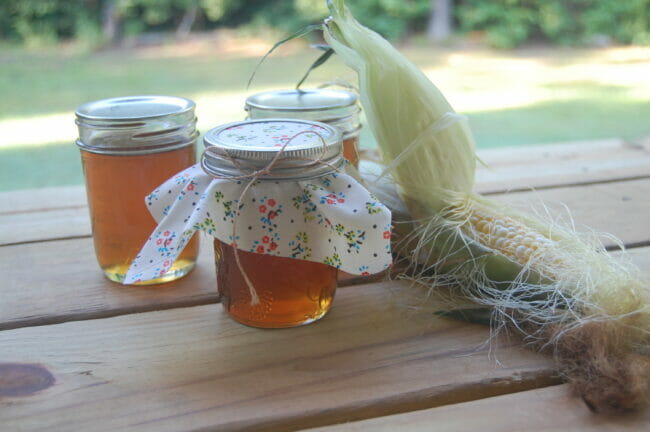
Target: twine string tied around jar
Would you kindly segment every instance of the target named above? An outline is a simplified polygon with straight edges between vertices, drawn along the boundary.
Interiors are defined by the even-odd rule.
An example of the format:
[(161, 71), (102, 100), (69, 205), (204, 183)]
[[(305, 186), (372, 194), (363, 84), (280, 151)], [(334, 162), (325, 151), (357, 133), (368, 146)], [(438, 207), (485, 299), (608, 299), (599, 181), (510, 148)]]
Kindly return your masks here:
[[(263, 176), (270, 177), (274, 177), (273, 169), (280, 159), (288, 145), (296, 138), (304, 134), (312, 134), (317, 135), (321, 143), (322, 150), (316, 159), (296, 157), (287, 157), (282, 160), (300, 160), (312, 162), (304, 167), (306, 168), (315, 165), (325, 165), (331, 167), (333, 172), (340, 169), (331, 164), (322, 160), (326, 153), (327, 149), (327, 145), (323, 136), (318, 132), (311, 130), (305, 130), (297, 133), (285, 142), (272, 159), (264, 168), (255, 170), (254, 167), (246, 167), (244, 163), (233, 156), (225, 149), (225, 154), (218, 153), (218, 156), (227, 159), (240, 169), (253, 168), (252, 172), (239, 175), (216, 174), (208, 169), (205, 164), (205, 158), (201, 158), (201, 169), (213, 178), (231, 180), (249, 180), (239, 196), (237, 210), (233, 219), (232, 242), (236, 264), (248, 288), (251, 299), (250, 305), (256, 305), (260, 303), (259, 296), (253, 284), (243, 266), (241, 262), (237, 245), (236, 236), (238, 221), (241, 205), (245, 196), (251, 187)], [(216, 153), (211, 146), (205, 149), (204, 153)]]

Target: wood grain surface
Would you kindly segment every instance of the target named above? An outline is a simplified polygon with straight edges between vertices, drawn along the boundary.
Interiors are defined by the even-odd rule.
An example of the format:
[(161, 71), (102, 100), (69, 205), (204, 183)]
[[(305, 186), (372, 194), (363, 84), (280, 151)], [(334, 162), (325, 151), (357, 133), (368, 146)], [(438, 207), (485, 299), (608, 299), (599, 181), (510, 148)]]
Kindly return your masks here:
[[(311, 326), (273, 331), (248, 328), (230, 320), (217, 302), (211, 250), (204, 241), (197, 268), (187, 277), (173, 283), (147, 287), (126, 287), (106, 281), (95, 263), (84, 189), (75, 187), (0, 193), (0, 270), (4, 277), (0, 289), (0, 431), (292, 431), (315, 427), (324, 432), (369, 430), (442, 431), (566, 430), (585, 431), (650, 430), (650, 414), (614, 419), (591, 415), (579, 399), (572, 397), (554, 374), (551, 360), (523, 349), (516, 340), (491, 340), (486, 327), (433, 316), (437, 306), (421, 298), (419, 289), (404, 282), (377, 282), (338, 290), (331, 313)], [(479, 168), (477, 189), (516, 207), (547, 209), (551, 218), (566, 218), (565, 204), (579, 229), (583, 225), (614, 234), (632, 248), (627, 256), (650, 276), (650, 142), (633, 144), (616, 139), (595, 142), (485, 151), (479, 155), (491, 168)], [(359, 283), (360, 279), (346, 277), (340, 285)]]
[[(22, 243), (0, 247), (0, 269), (6, 276), (3, 291), (5, 299), (0, 304), (0, 329), (31, 325), (39, 325), (79, 319), (84, 319), (198, 304), (207, 304), (217, 301), (210, 247), (203, 247), (196, 273), (185, 280), (149, 288), (128, 288), (106, 281), (97, 268), (90, 237), (75, 239)], [(549, 208), (551, 217), (568, 219), (565, 203), (571, 210), (571, 215), (579, 228), (586, 225), (600, 231), (609, 232), (620, 238), (626, 245), (639, 247), (650, 244), (650, 225), (646, 222), (650, 211), (650, 178), (552, 188), (533, 192), (518, 192), (493, 197), (518, 207), (530, 208), (531, 203), (539, 207), (542, 202)], [(15, 215), (14, 221), (6, 225), (3, 231), (18, 235), (22, 226)], [(74, 223), (51, 216), (50, 222), (61, 226)], [(604, 242), (611, 247), (616, 243), (605, 237)], [(22, 208), (30, 208), (25, 202)], [(80, 214), (86, 209), (77, 209)]]
[[(610, 232), (627, 243), (639, 244), (637, 242), (650, 240), (650, 225), (638, 217), (642, 214), (649, 214), (650, 204), (647, 198), (650, 194), (650, 178), (618, 181), (563, 187), (557, 187), (535, 191), (516, 192), (492, 196), (492, 198), (513, 204), (525, 210), (532, 204), (540, 208), (542, 203), (548, 205), (553, 214), (567, 214), (566, 208), (570, 209), (571, 214), (577, 224), (584, 225)], [(89, 219), (85, 206), (77, 208), (64, 208), (17, 213), (0, 214), (0, 225), (3, 229), (0, 233), (0, 245), (8, 245), (45, 240), (85, 237), (91, 234)], [(56, 189), (52, 189), (50, 193), (56, 193)]]
[(1, 331), (2, 361), (18, 364), (39, 365), (54, 376), (54, 385), (27, 396), (1, 398), (0, 411), (4, 430), (113, 431), (128, 427), (136, 431), (237, 430), (293, 430), (430, 407), (555, 384), (549, 359), (529, 352), (509, 342), (498, 348), (487, 343), (487, 328), (442, 318), (433, 319), (429, 307), (408, 314), (402, 306), (402, 290), (413, 289), (405, 283), (381, 283), (340, 290), (332, 311), (320, 322), (300, 328), (270, 331), (248, 328), (230, 320), (217, 304), (53, 325)]
[[(96, 263), (91, 238), (41, 242), (0, 247), (0, 271), (6, 276), (2, 288), (3, 299), (0, 303), (0, 330), (32, 325), (43, 325), (81, 319), (87, 319), (217, 302), (216, 281), (209, 242), (203, 242), (197, 266), (190, 275), (176, 282), (146, 287), (127, 287), (105, 280)], [(650, 275), (650, 247), (641, 247), (628, 252), (636, 264)], [(610, 225), (615, 219), (604, 221), (612, 230), (632, 236), (634, 227), (641, 232), (647, 231), (647, 222), (638, 216), (633, 227)], [(342, 286), (362, 283), (364, 279), (348, 276), (338, 283)], [(592, 214), (608, 215), (607, 209), (596, 209)], [(380, 274), (372, 280), (382, 279)], [(650, 236), (640, 240), (645, 242)]]
[(606, 182), (619, 180), (650, 177), (650, 146), (639, 143), (631, 143), (618, 139), (563, 143), (558, 144), (491, 149), (478, 152), (478, 156), (485, 165), (478, 164), (476, 173), (477, 191), (483, 193), (490, 193), (536, 189), (544, 189), (557, 186)]
[(196, 267), (188, 276), (170, 283), (146, 286), (124, 286), (106, 279), (97, 264), (91, 237), (77, 239), (53, 241), (0, 247), (0, 271), (5, 277), (2, 288), (3, 299), (0, 303), (0, 330), (31, 325), (42, 325), (80, 319), (97, 318), (130, 313), (217, 302), (216, 282), (211, 245), (207, 242), (203, 242)]
[(577, 398), (571, 395), (567, 385), (559, 385), (544, 388), (420, 411), (319, 428), (309, 429), (308, 432), (353, 432), (366, 431), (381, 432), (480, 431), (485, 432), (530, 431), (542, 432), (547, 431), (596, 432), (638, 432), (650, 430), (650, 411), (616, 417), (594, 414)]
[(90, 235), (91, 231), (85, 188), (80, 186), (62, 187), (3, 192), (0, 192), (0, 228), (0, 245), (56, 239), (69, 238), (76, 238)]
[[(593, 229), (595, 232), (612, 234), (629, 247), (650, 245), (650, 178), (643, 179), (560, 187), (530, 192), (518, 192), (491, 197), (527, 212), (535, 211), (547, 220), (555, 220), (565, 224), (574, 223), (578, 231), (588, 232)], [(615, 246), (616, 242), (605, 237), (602, 242), (609, 247)]]
[[(477, 156), (488, 165), (477, 167), (477, 191), (484, 193), (499, 193), (507, 191), (528, 191), (532, 188), (543, 189), (567, 185), (598, 183), (644, 178), (650, 178), (650, 144), (633, 144), (615, 139), (609, 140), (513, 148), (492, 149), (479, 151)], [(0, 233), (0, 245), (56, 239), (76, 238), (91, 235), (90, 225), (86, 204), (85, 190), (82, 185), (58, 188), (11, 192), (0, 192), (0, 226), (5, 227)], [(561, 198), (574, 211), (590, 206), (581, 197), (563, 194)], [(539, 196), (533, 192), (529, 198), (534, 201)], [(618, 202), (608, 201), (606, 205), (615, 206)], [(551, 201), (556, 200), (552, 193), (548, 196)], [(590, 219), (580, 222), (590, 225)]]
[[(27, 326), (52, 324), (74, 320), (98, 318), (133, 313), (218, 302), (212, 247), (206, 236), (202, 236), (201, 247), (196, 267), (188, 276), (170, 283), (146, 286), (125, 286), (107, 280), (101, 272), (96, 261), (91, 237), (75, 239), (22, 244), (0, 247), (0, 274), (5, 274), (0, 305), (0, 330)], [(363, 277), (342, 273), (338, 286), (346, 286), (384, 279), (384, 274)]]

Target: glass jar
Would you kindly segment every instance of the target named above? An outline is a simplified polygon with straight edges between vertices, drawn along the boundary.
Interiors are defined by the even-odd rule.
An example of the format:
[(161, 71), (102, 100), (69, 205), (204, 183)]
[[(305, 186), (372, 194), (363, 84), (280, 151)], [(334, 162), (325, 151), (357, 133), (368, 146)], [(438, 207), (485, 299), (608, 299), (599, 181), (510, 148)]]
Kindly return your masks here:
[[(85, 179), (96, 256), (100, 267), (109, 280), (121, 283), (131, 263), (156, 226), (156, 221), (149, 213), (145, 204), (145, 197), (161, 183), (175, 173), (194, 164), (196, 160), (196, 145), (197, 133), (194, 102), (183, 98), (162, 96), (136, 96), (101, 100), (84, 104), (76, 110), (76, 122), (79, 132), (77, 143), (80, 150)], [(172, 281), (189, 273), (195, 264), (198, 251), (198, 237), (194, 236), (168, 272), (158, 278), (137, 284), (152, 284)]]
[[(275, 204), (267, 199), (261, 224), (268, 224), (269, 236), (262, 240), (255, 251), (237, 250), (239, 262), (259, 298), (259, 303), (252, 302), (250, 287), (246, 281), (235, 256), (235, 246), (215, 239), (214, 243), (217, 285), (223, 306), (229, 315), (238, 322), (251, 326), (265, 328), (291, 327), (311, 323), (323, 317), (329, 310), (333, 300), (337, 283), (337, 268), (323, 263), (274, 255), (273, 232), (279, 228), (273, 224), (273, 215), (268, 213)], [(262, 182), (270, 181), (279, 183), (278, 190), (282, 190), (281, 183), (313, 179), (333, 172), (343, 164), (341, 134), (337, 129), (322, 123), (293, 120), (259, 120), (234, 123), (213, 129), (204, 136), (204, 143), (206, 148), (202, 160), (204, 171), (218, 178), (238, 178), (240, 182), (251, 181), (242, 179), (258, 170), (265, 168), (277, 154), (279, 147), (294, 136), (293, 132), (283, 133), (280, 125), (292, 124), (302, 130), (317, 130), (325, 142), (313, 138), (308, 142), (303, 141), (293, 146), (289, 144), (272, 169), (272, 174), (265, 174), (258, 178)], [(261, 211), (260, 207), (242, 207), (240, 211)], [(320, 239), (312, 239), (312, 248), (317, 243)], [(317, 157), (320, 163), (312, 163)], [(253, 228), (243, 226), (241, 230)]]
[(359, 117), (361, 110), (358, 103), (358, 96), (350, 91), (335, 89), (320, 89), (298, 90), (288, 90), (270, 91), (256, 94), (246, 98), (245, 109), (250, 119), (280, 118), (291, 118), (322, 122), (332, 125), (341, 131), (343, 138), (343, 156), (357, 168), (359, 160), (358, 150), (359, 136), (361, 128)]
[(259, 304), (251, 304), (248, 286), (236, 262), (233, 247), (215, 238), (214, 244), (217, 284), (222, 304), (228, 314), (238, 322), (251, 326), (265, 328), (277, 328), (298, 326), (316, 321), (325, 315), (331, 307), (337, 285), (337, 268), (320, 263), (255, 253), (239, 250), (239, 260), (260, 298)]

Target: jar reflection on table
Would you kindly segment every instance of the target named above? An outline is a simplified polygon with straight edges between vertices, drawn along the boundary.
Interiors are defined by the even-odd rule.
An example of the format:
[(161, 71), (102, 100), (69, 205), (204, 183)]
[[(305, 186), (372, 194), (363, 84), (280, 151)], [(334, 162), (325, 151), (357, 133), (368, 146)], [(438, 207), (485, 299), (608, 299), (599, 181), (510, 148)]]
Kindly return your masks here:
[(341, 131), (343, 138), (343, 156), (356, 167), (358, 167), (359, 159), (358, 149), (361, 126), (359, 116), (361, 111), (356, 94), (349, 91), (337, 89), (315, 89), (301, 90), (294, 89), (271, 91), (255, 94), (247, 98), (245, 108), (250, 119), (282, 118), (289, 118), (323, 122), (335, 127)]
[[(198, 134), (195, 129), (194, 103), (186, 99), (166, 97), (132, 97), (110, 99), (88, 103), (77, 109), (77, 121), (81, 138), (77, 143), (81, 151), (96, 258), (107, 279), (121, 283), (131, 263), (157, 224), (145, 206), (145, 197), (171, 176), (194, 164), (196, 160), (196, 139)], [(158, 278), (137, 284), (154, 284), (175, 280), (189, 273), (195, 264), (198, 252), (198, 236), (194, 236), (169, 270)]]
[(240, 263), (255, 288), (260, 301), (256, 304), (251, 304), (251, 297), (248, 286), (237, 264), (233, 247), (215, 239), (214, 244), (217, 284), (223, 306), (232, 318), (241, 323), (255, 327), (270, 328), (290, 327), (310, 323), (317, 320), (326, 314), (330, 308), (334, 297), (337, 284), (337, 268), (320, 263), (238, 250)]

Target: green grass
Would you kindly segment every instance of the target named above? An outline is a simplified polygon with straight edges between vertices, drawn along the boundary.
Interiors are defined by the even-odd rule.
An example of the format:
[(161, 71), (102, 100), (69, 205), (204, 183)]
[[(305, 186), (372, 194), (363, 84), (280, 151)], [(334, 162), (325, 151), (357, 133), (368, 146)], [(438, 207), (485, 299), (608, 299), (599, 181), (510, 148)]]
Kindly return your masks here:
[[(318, 54), (294, 43), (263, 65), (251, 89), (245, 90), (246, 81), (259, 58), (259, 52), (213, 49), (209, 44), (191, 52), (192, 45), (86, 53), (67, 48), (53, 48), (43, 51), (26, 51), (13, 47), (0, 48), (0, 191), (83, 183), (78, 151), (74, 145), (72, 110), (81, 103), (102, 98), (138, 94), (164, 94), (184, 96), (200, 101), (197, 110), (202, 130), (243, 117), (243, 102), (247, 94), (264, 89), (292, 86)], [(432, 50), (423, 45), (405, 49), (406, 54), (433, 78), (457, 109), (468, 115), (479, 148), (546, 143), (615, 137), (631, 139), (650, 135), (650, 88), (642, 72), (648, 68), (648, 52), (540, 49), (508, 52)], [(37, 144), (15, 144), (19, 139), (2, 133), (4, 127), (15, 119), (28, 119), (41, 137)], [(48, 139), (48, 130), (40, 130), (39, 123), (44, 115), (69, 113), (69, 123), (64, 125), (69, 141), (62, 142), (60, 138)], [(310, 81), (313, 85), (339, 78), (352, 81), (355, 77), (336, 59), (316, 71)], [(374, 146), (367, 129), (362, 138), (365, 147)]]
[(594, 139), (602, 139), (616, 137), (628, 140), (635, 140), (650, 134), (650, 127), (646, 119), (650, 119), (650, 102), (631, 99), (628, 90), (615, 86), (600, 85), (596, 83), (583, 83), (572, 87), (580, 89), (580, 97), (568, 100), (549, 101), (522, 107), (475, 112), (468, 115), (479, 148), (488, 148)]

